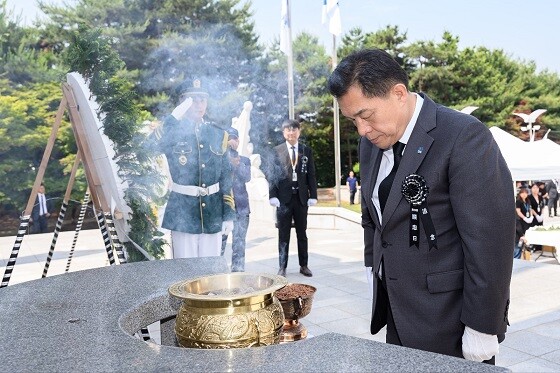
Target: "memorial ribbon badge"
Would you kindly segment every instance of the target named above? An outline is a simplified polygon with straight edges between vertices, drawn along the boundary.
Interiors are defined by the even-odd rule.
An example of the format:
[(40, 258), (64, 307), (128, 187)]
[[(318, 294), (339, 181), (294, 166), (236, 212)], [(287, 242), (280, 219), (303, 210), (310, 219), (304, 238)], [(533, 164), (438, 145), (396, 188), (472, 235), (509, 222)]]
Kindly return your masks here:
[(431, 216), (428, 209), (427, 201), (427, 197), (429, 193), (429, 188), (426, 183), (426, 180), (421, 175), (411, 174), (404, 178), (401, 191), (404, 197), (410, 204), (411, 210), (410, 219), (409, 242), (410, 246), (414, 245), (418, 248), (419, 244), (419, 230), (420, 221), (422, 222), (429, 244), (429, 251), (433, 248), (437, 248), (437, 241), (435, 229)]
[(301, 157), (301, 172), (303, 173), (307, 173), (307, 169), (308, 157), (304, 155), (304, 156)]

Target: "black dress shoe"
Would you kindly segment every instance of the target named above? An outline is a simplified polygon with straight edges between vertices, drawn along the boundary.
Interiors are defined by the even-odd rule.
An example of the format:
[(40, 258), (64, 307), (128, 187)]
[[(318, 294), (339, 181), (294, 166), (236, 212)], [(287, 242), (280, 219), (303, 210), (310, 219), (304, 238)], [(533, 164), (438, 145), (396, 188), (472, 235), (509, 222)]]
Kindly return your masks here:
[(281, 276), (286, 277), (286, 268), (280, 268), (277, 274)]
[(306, 266), (301, 266), (300, 269), (300, 273), (307, 277), (312, 277), (313, 275), (310, 269)]

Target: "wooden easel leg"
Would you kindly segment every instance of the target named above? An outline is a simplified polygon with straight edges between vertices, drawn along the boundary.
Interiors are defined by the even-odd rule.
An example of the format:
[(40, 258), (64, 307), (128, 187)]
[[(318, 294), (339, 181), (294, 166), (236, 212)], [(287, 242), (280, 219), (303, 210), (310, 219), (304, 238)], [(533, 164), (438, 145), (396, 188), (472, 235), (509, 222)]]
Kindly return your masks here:
[(63, 97), (60, 103), (50, 135), (35, 180), (30, 197), (20, 221), (20, 225), (12, 251), (7, 265), (4, 274), (0, 288), (8, 286), (14, 266), (15, 266), (23, 238), (28, 227), (31, 213), (36, 199), (39, 187), (43, 179), (45, 172), (57, 135), (67, 103), (66, 97)]

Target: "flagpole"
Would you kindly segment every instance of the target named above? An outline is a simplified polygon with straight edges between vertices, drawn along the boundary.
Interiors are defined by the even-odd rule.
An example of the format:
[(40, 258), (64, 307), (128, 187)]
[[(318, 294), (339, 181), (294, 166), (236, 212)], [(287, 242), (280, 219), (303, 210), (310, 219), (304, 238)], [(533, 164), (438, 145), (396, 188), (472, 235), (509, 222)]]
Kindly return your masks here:
[(287, 6), (288, 28), (288, 51), (287, 55), (288, 75), (288, 89), (289, 111), (289, 119), (291, 120), (295, 119), (294, 100), (294, 91), (293, 68), (293, 58), (292, 43), (291, 20), (291, 7), (290, 0), (286, 0)]
[[(338, 103), (337, 99), (333, 97), (333, 118), (334, 124), (335, 160), (335, 177), (336, 181), (335, 186), (336, 203), (339, 208), (341, 204), (340, 187), (341, 189), (341, 176), (340, 153), (340, 133), (339, 114), (339, 110)], [(332, 66), (333, 72), (337, 65), (336, 35), (333, 34)]]

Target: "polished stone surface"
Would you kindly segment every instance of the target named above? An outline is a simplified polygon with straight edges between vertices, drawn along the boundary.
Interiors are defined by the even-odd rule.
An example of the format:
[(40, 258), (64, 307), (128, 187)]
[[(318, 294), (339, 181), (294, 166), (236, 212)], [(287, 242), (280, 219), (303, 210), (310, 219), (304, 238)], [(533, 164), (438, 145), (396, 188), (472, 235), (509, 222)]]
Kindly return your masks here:
[(147, 343), (131, 335), (137, 326), (170, 315), (178, 304), (166, 294), (171, 283), (198, 276), (228, 271), (224, 258), (198, 258), (135, 263), (79, 271), (27, 282), (0, 289), (0, 353), (3, 371), (97, 371), (101, 372), (144, 371), (280, 371), (285, 372), (308, 371), (322, 372), (403, 371), (457, 371), (466, 372), (503, 371), (503, 368), (474, 363), (442, 355), (389, 345), (374, 341), (333, 333), (328, 333), (296, 342), (266, 347), (231, 350), (195, 350)]

